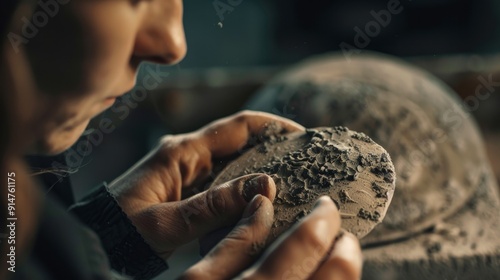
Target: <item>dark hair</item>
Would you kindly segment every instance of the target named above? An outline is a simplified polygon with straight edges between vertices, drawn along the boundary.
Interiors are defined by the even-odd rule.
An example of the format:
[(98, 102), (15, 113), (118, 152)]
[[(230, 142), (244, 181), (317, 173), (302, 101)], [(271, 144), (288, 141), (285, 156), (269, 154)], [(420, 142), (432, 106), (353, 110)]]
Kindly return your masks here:
[(15, 9), (18, 4), (18, 0), (2, 0), (0, 4), (0, 33), (2, 36), (2, 41), (6, 39), (6, 33), (8, 25), (10, 22)]
[[(14, 11), (18, 3), (18, 0), (2, 0), (0, 4), (0, 35), (2, 36), (0, 40), (0, 52), (2, 52), (5, 45), (4, 43), (7, 38), (7, 34), (8, 26), (11, 21)], [(3, 92), (0, 92), (0, 104), (3, 104), (0, 107), (0, 130), (4, 136), (2, 140), (0, 140), (0, 158), (2, 166), (4, 163), (4, 158), (7, 147), (8, 139), (10, 135), (8, 126), (9, 122), (7, 119), (8, 118), (6, 96), (7, 93)], [(0, 73), (1, 75), (6, 74), (4, 73)], [(0, 80), (4, 78), (0, 77)]]
[[(16, 7), (18, 3), (18, 0), (2, 0), (0, 4), (0, 35), (2, 36), (0, 40), (0, 52), (2, 52), (5, 45), (4, 43), (7, 38), (7, 34), (8, 26), (10, 22)], [(8, 125), (9, 123), (7, 119), (8, 118), (6, 96), (7, 93), (3, 92), (0, 92), (0, 103), (4, 105), (0, 107), (0, 130), (4, 136), (2, 138), (0, 141), (0, 160), (2, 160), (2, 164), (4, 164), (4, 154), (8, 141), (10, 135)], [(1, 75), (6, 73), (0, 73)], [(0, 80), (4, 78), (0, 77)]]
[[(7, 93), (0, 91), (0, 131), (2, 132), (2, 136), (0, 140), (0, 171), (4, 175), (7, 170), (7, 162), (6, 155), (11, 133), (9, 130), (9, 123), (7, 109)], [(0, 35), (2, 36), (0, 40), (0, 53), (3, 53), (4, 43), (7, 38), (7, 33), (8, 27), (14, 12), (18, 4), (18, 0), (1, 0), (0, 5)], [(0, 212), (0, 219), (4, 220), (7, 214), (3, 203), (5, 199), (6, 190), (2, 190), (0, 193), (0, 197), (2, 200)], [(4, 253), (8, 242), (2, 242), (5, 244), (0, 244), (0, 253)], [(1, 70), (0, 75), (5, 75)], [(5, 77), (0, 77), (0, 83), (3, 78)]]

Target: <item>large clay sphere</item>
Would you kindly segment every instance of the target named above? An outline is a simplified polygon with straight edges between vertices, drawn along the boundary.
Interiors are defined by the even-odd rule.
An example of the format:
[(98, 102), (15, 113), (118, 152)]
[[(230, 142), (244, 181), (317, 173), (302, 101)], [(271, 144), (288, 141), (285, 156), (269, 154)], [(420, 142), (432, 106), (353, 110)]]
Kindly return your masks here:
[(454, 213), (466, 203), (484, 179), (489, 168), (477, 127), (461, 102), (450, 89), (435, 77), (400, 60), (391, 57), (370, 53), (347, 59), (341, 55), (328, 55), (316, 57), (299, 64), (275, 79), (263, 89), (249, 105), (249, 109), (272, 112), (292, 119), (307, 127), (324, 127), (345, 126), (352, 130), (365, 133), (389, 152), (395, 167), (397, 177), (395, 194), (384, 221), (361, 241), (364, 245), (404, 238), (428, 228)]

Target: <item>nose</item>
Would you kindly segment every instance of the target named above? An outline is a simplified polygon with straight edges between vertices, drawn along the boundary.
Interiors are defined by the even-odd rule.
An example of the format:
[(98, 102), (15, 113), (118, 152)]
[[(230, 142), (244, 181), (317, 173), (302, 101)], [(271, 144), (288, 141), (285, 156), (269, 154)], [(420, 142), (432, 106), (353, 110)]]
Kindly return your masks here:
[(144, 17), (135, 41), (134, 50), (134, 56), (142, 61), (146, 61), (170, 65), (177, 63), (183, 59), (186, 53), (187, 49), (182, 19), (183, 9), (182, 0), (160, 0), (158, 1), (151, 1), (147, 11)]

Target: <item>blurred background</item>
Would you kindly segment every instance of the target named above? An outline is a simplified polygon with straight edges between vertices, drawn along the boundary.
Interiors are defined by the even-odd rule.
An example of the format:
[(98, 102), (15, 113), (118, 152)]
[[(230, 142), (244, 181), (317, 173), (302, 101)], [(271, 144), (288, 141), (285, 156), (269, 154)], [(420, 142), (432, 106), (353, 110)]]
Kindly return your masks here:
[[(351, 51), (376, 51), (398, 56), (429, 71), (447, 83), (463, 98), (474, 96), (480, 77), (493, 80), (491, 95), (471, 112), (478, 122), (485, 138), (489, 156), (498, 178), (500, 177), (500, 56), (495, 55), (500, 48), (500, 1), (490, 0), (339, 0), (310, 0), (241, 1), (233, 7), (225, 0), (215, 1), (185, 1), (185, 28), (188, 45), (188, 55), (178, 66), (160, 68), (144, 64), (138, 77), (138, 87), (141, 87), (142, 78), (156, 70), (158, 84), (150, 90), (137, 89), (95, 120), (91, 126), (97, 129), (100, 119), (110, 118), (115, 129), (110, 133), (104, 133), (96, 143), (87, 148), (85, 155), (76, 152), (77, 172), (71, 175), (77, 198), (102, 181), (110, 182), (148, 152), (161, 135), (191, 131), (213, 120), (240, 110), (252, 95), (276, 74), (297, 62), (312, 55), (341, 50), (341, 46), (352, 45)], [(197, 244), (188, 244), (169, 262), (171, 269), (157, 279), (166, 279), (177, 275), (197, 259)], [(397, 4), (398, 14), (392, 14), (386, 25), (365, 29), (381, 10), (388, 10), (388, 3)], [(360, 44), (359, 29), (367, 39)], [(77, 151), (78, 143), (72, 150)], [(89, 141), (85, 136), (81, 141)]]

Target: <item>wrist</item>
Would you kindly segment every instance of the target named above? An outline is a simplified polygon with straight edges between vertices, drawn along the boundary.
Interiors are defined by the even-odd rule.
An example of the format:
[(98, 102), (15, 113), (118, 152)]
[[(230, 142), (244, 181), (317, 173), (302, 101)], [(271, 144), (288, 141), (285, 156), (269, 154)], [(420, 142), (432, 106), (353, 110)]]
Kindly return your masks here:
[(168, 267), (164, 260), (159, 257), (145, 240), (131, 220), (119, 205), (104, 183), (92, 192), (81, 202), (71, 207), (69, 211), (73, 213), (79, 217), (81, 221), (94, 230), (102, 240), (102, 244), (108, 256), (113, 269), (134, 276), (134, 279), (148, 279), (155, 276)]

